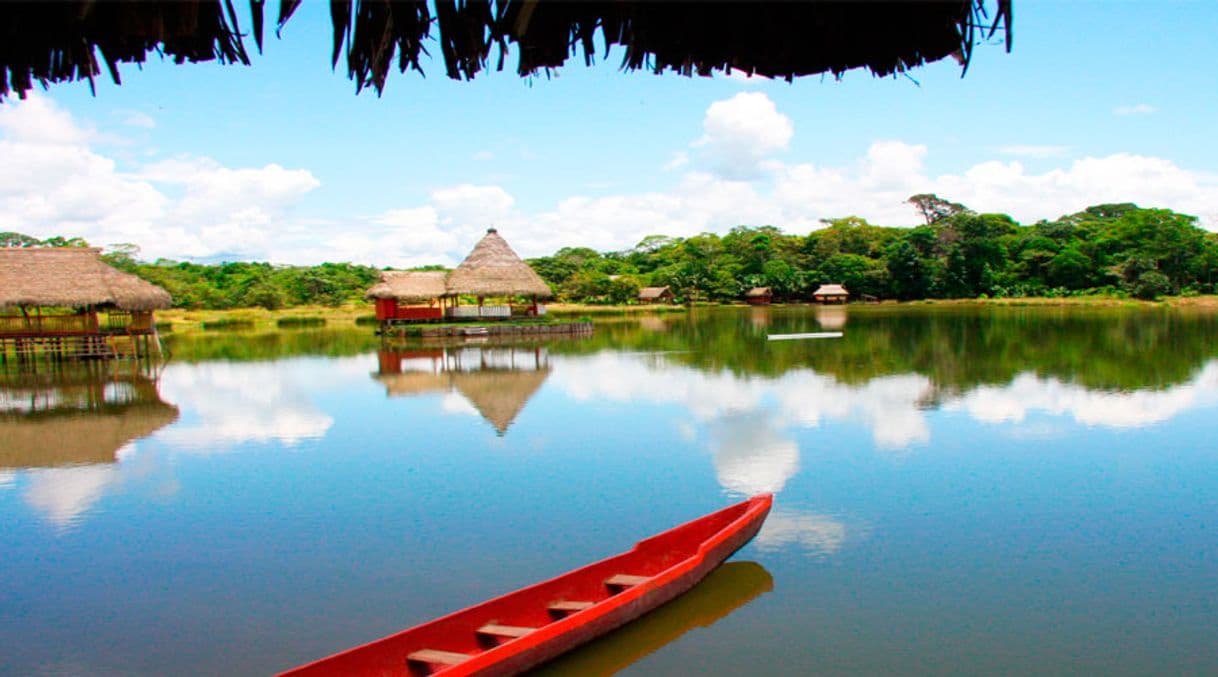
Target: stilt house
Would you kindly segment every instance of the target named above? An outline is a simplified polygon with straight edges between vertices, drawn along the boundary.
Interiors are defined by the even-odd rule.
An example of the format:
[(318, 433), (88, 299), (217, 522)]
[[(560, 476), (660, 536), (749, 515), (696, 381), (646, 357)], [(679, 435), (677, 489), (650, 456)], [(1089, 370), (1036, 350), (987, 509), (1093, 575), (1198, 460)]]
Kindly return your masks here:
[(88, 356), (111, 357), (120, 352), (146, 353), (154, 347), (155, 327), (153, 311), (171, 306), (171, 297), (165, 290), (138, 277), (119, 271), (100, 260), (100, 250), (93, 248), (0, 248), (0, 359), (8, 359), (10, 352), (21, 358), (37, 354), (70, 357)]

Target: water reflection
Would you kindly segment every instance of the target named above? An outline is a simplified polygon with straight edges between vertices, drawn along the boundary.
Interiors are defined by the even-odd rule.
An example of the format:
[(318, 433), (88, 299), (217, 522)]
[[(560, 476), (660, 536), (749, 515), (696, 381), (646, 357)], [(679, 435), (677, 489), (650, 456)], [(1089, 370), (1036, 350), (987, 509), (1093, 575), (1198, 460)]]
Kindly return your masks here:
[(548, 349), (541, 344), (523, 345), (513, 344), (407, 346), (383, 347), (378, 353), (378, 371), (373, 378), (385, 385), (388, 397), (399, 397), (438, 393), (444, 395), (443, 409), (451, 413), (476, 413), (491, 423), (500, 436), (504, 435), (528, 402), (550, 375), (551, 367)]
[(16, 484), (19, 476), (24, 475), (24, 502), (60, 529), (75, 524), (119, 478), (116, 463), (135, 453), (135, 442), (169, 425), (179, 418), (179, 409), (161, 399), (155, 367), (146, 363), (80, 363), (37, 364), (0, 370), (0, 472), (0, 485)]
[(750, 561), (736, 561), (723, 564), (690, 591), (647, 615), (602, 638), (576, 650), (529, 674), (534, 677), (568, 675), (612, 675), (679, 639), (691, 630), (710, 627), (733, 612), (773, 589), (773, 581), (769, 572), (759, 563)]
[[(307, 360), (294, 360), (277, 363), (208, 362), (195, 364), (170, 364), (162, 378), (163, 390), (187, 412), (182, 421), (162, 434), (161, 438), (172, 444), (202, 452), (222, 451), (247, 442), (275, 442), (291, 447), (305, 440), (323, 437), (335, 420), (317, 408), (310, 394), (318, 389), (315, 364)], [(327, 362), (326, 383), (332, 386), (342, 381), (344, 359)], [(350, 364), (358, 364), (359, 360), (345, 360)]]

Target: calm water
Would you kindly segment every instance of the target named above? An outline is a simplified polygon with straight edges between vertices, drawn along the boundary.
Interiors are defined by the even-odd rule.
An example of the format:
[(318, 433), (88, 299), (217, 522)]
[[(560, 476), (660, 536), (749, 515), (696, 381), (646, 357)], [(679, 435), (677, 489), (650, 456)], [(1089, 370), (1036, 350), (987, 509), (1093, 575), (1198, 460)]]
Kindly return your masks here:
[[(0, 674), (264, 674), (331, 653), (620, 551), (634, 541), (755, 492), (776, 491), (776, 508), (760, 536), (690, 596), (547, 668), (544, 674), (1084, 673), (1218, 673), (1218, 322), (1212, 317), (1161, 312), (963, 311), (735, 309), (601, 324), (591, 339), (516, 344), (400, 345), (386, 351), (364, 330), (171, 337), (174, 358), (158, 374), (118, 367), (0, 374)], [(844, 331), (837, 340), (766, 342), (766, 333)]]

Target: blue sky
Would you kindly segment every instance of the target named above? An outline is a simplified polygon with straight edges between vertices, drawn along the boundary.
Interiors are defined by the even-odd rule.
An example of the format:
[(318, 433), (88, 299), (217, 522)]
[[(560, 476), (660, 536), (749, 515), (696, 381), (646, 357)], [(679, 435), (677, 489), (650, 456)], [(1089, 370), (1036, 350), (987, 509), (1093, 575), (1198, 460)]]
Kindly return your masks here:
[(1117, 199), (1197, 214), (1205, 227), (1218, 230), (1218, 164), (1215, 139), (1218, 7), (1208, 2), (1042, 2), (1017, 0), (1013, 52), (997, 44), (979, 46), (966, 78), (950, 59), (896, 78), (874, 79), (861, 70), (833, 78), (804, 78), (792, 84), (737, 77), (687, 78), (618, 71), (619, 53), (590, 69), (577, 57), (555, 77), (522, 80), (510, 69), (468, 83), (449, 81), (439, 61), (424, 62), (428, 77), (393, 74), (382, 98), (369, 91), (357, 97), (345, 73), (329, 69), (329, 16), (323, 4), (307, 2), (277, 40), (272, 34), (252, 67), (160, 63), (123, 67), (123, 86), (99, 78), (95, 97), (86, 83), (56, 85), (26, 101), (0, 104), (0, 230), (83, 236), (96, 245), (134, 241), (146, 258), (253, 259), (295, 264), (335, 260), (394, 266), (457, 262), (488, 226), (495, 225), (523, 256), (549, 254), (562, 245), (627, 248), (647, 234), (685, 235), (767, 223), (800, 234), (819, 226), (819, 219), (856, 214), (885, 225), (914, 225), (918, 215), (901, 200), (916, 192), (933, 192), (983, 211), (1004, 211), (1027, 223)]

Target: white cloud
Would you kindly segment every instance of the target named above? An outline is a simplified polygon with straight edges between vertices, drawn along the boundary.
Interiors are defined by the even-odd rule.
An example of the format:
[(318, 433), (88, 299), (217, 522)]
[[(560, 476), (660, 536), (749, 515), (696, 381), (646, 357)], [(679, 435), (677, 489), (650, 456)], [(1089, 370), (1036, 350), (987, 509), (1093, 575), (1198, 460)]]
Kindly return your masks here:
[(694, 145), (700, 149), (705, 159), (719, 176), (734, 179), (758, 177), (763, 168), (762, 161), (776, 152), (786, 149), (795, 130), (790, 118), (779, 112), (771, 99), (764, 93), (742, 92), (728, 99), (712, 103), (707, 110), (703, 122), (704, 134)]
[(1157, 111), (1156, 107), (1146, 103), (1139, 103), (1130, 105), (1122, 105), (1118, 106), (1113, 109), (1114, 114), (1123, 116), (1136, 115), (1145, 115), (1153, 113)]
[(33, 469), (26, 472), (27, 482), (24, 500), (33, 509), (41, 512), (48, 521), (61, 529), (73, 526), (105, 493), (110, 486), (119, 481), (120, 475), (115, 465), (87, 465), (72, 467)]
[[(325, 190), (311, 171), (270, 162), (253, 167), (228, 167), (206, 157), (186, 155), (129, 166), (99, 150), (103, 136), (40, 95), (0, 108), (0, 229), (39, 235), (79, 235), (96, 244), (139, 243), (145, 259), (228, 256), (291, 263), (346, 261), (401, 267), (458, 263), (490, 225), (498, 228), (523, 257), (547, 255), (564, 246), (588, 246), (601, 250), (623, 250), (650, 234), (687, 236), (702, 232), (724, 232), (737, 225), (774, 225), (797, 234), (821, 227), (820, 219), (856, 215), (884, 225), (913, 226), (920, 218), (904, 201), (914, 193), (933, 192), (983, 212), (1006, 212), (1024, 223), (1059, 216), (1102, 202), (1132, 201), (1146, 207), (1165, 207), (1200, 216), (1204, 227), (1218, 230), (1218, 175), (1186, 169), (1162, 158), (1124, 153), (1082, 158), (1031, 173), (1018, 158), (1051, 159), (1068, 150), (1063, 146), (1011, 145), (998, 147), (994, 153), (1014, 159), (984, 161), (957, 171), (933, 174), (926, 169), (933, 148), (901, 139), (876, 139), (853, 161), (829, 165), (809, 160), (778, 161), (795, 134), (793, 122), (762, 92), (743, 92), (709, 105), (692, 144), (678, 142), (665, 168), (672, 180), (642, 193), (556, 194), (548, 207), (523, 209), (507, 185), (466, 183), (434, 189), (422, 203), (407, 203), (373, 214), (354, 214), (343, 221), (321, 220), (296, 213), (306, 196)], [(586, 188), (595, 177), (581, 177), (577, 184)]]
[(262, 167), (228, 168), (208, 158), (184, 156), (127, 169), (95, 148), (110, 138), (81, 125), (50, 99), (35, 95), (24, 101), (6, 103), (0, 113), (0, 228), (42, 237), (53, 235), (80, 236), (98, 245), (129, 241), (140, 245), (146, 258), (204, 256), (230, 251), (255, 257), (269, 248), (294, 203), (320, 184), (310, 172), (270, 163)]
[(472, 159), (476, 161), (488, 161), (494, 159), (494, 153), (488, 150), (483, 150), (473, 153)]
[(0, 488), (2, 488), (14, 485), (16, 480), (17, 475), (15, 471), (11, 470), (6, 470), (0, 469)]
[(840, 550), (847, 537), (848, 531), (845, 524), (829, 516), (810, 513), (806, 514), (787, 510), (775, 509), (769, 516), (755, 540), (756, 545), (763, 550), (780, 550), (792, 547), (799, 547), (817, 554), (830, 555)]
[[(166, 401), (176, 402), (182, 414), (177, 424), (158, 433), (159, 438), (185, 449), (207, 453), (229, 449), (239, 444), (251, 442), (276, 442), (290, 448), (305, 440), (323, 437), (332, 425), (333, 419), (317, 409), (305, 393), (317, 390), (315, 386), (305, 386), (312, 381), (307, 360), (300, 365), (290, 362), (236, 365), (224, 362), (168, 365), (162, 377), (161, 392)], [(334, 386), (344, 373), (340, 369), (331, 371), (327, 383)], [(366, 364), (360, 375), (366, 379)]]
[(1115, 428), (1129, 428), (1142, 427), (1166, 421), (1193, 407), (1218, 399), (1218, 362), (1210, 362), (1188, 383), (1163, 390), (1141, 390), (1125, 392), (1112, 392), (1092, 390), (1052, 378), (1042, 378), (1033, 373), (1020, 374), (1005, 386), (981, 386), (956, 399), (943, 403), (946, 410), (965, 410), (976, 420), (991, 423), (1022, 423), (1030, 412), (1038, 411), (1057, 416), (1069, 416), (1080, 423)]
[(125, 125), (145, 129), (151, 129), (156, 127), (156, 120), (147, 114), (139, 111), (131, 111), (124, 116), (123, 122)]
[(1070, 150), (1070, 146), (1060, 145), (1010, 145), (1002, 146), (997, 149), (999, 153), (1010, 156), (1036, 158), (1043, 158), (1058, 157), (1065, 154)]

